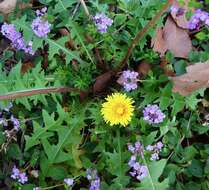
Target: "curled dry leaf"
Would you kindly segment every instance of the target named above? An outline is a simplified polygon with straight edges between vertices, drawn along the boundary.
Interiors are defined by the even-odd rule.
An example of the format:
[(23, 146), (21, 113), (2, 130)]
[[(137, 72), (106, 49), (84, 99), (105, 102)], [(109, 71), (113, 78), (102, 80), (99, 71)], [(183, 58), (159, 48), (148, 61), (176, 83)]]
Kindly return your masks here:
[(150, 64), (145, 61), (143, 61), (138, 65), (137, 70), (137, 71), (139, 74), (140, 75), (146, 76), (151, 69), (151, 68)]
[(16, 6), (17, 0), (5, 0), (1, 2), (0, 5), (0, 12), (4, 14), (8, 14), (14, 10)]
[(114, 74), (114, 72), (113, 71), (109, 71), (97, 77), (94, 85), (93, 86), (93, 91), (94, 93), (98, 93), (104, 91), (110, 83), (112, 78)]
[(160, 53), (162, 57), (165, 54), (166, 50), (170, 50), (174, 55), (175, 57), (186, 58), (188, 57), (188, 53), (192, 50), (192, 45), (191, 40), (189, 36), (188, 31), (178, 27), (170, 16), (167, 19), (167, 20), (163, 29), (159, 29), (157, 30), (157, 34), (152, 40), (152, 42), (153, 50)]
[(184, 7), (180, 7), (179, 3), (176, 1), (174, 1), (173, 6), (179, 7), (180, 9), (179, 8), (180, 15), (177, 11), (177, 13), (173, 12), (171, 12), (171, 15), (175, 22), (176, 22), (177, 26), (184, 29), (188, 29), (188, 22), (189, 22), (186, 17), (186, 14), (188, 10), (188, 0), (185, 0), (184, 3)]
[(208, 61), (204, 63), (196, 63), (195, 65), (191, 65), (186, 68), (187, 73), (180, 76), (175, 77), (171, 77), (171, 79), (173, 82), (173, 92), (177, 92), (182, 95), (185, 96), (191, 93), (196, 90), (209, 87), (209, 61)]

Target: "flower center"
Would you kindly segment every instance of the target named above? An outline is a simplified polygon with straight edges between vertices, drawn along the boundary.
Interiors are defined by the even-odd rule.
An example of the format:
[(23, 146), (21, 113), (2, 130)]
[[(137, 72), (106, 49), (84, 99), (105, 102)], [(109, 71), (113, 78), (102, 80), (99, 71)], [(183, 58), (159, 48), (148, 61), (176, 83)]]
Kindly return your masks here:
[(122, 107), (120, 107), (116, 109), (116, 113), (120, 115), (122, 115), (124, 112), (124, 108)]

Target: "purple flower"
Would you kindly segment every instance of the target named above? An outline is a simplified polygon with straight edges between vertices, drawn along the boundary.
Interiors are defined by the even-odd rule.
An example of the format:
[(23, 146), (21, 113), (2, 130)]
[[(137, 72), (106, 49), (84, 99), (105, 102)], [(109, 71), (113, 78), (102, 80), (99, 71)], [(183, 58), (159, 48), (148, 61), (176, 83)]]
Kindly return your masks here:
[(148, 122), (150, 124), (157, 124), (163, 122), (164, 118), (165, 118), (165, 114), (163, 113), (162, 112), (157, 105), (146, 105), (148, 106), (144, 108), (143, 113), (144, 120)]
[(136, 142), (135, 143), (133, 147), (133, 145), (129, 143), (128, 146), (128, 150), (133, 154), (137, 155), (138, 154), (143, 155), (143, 153), (144, 149), (142, 144), (138, 141)]
[(11, 115), (10, 119), (13, 124), (15, 130), (18, 131), (20, 128), (20, 124), (19, 120), (12, 115)]
[(191, 30), (197, 29), (202, 25), (200, 24), (204, 24), (208, 26), (209, 25), (208, 21), (209, 23), (209, 13), (205, 11), (203, 11), (199, 9), (197, 10), (196, 10), (194, 14), (190, 19), (188, 24), (188, 28)]
[(134, 166), (136, 162), (136, 155), (132, 155), (128, 163), (128, 164), (130, 167), (134, 167)]
[(28, 180), (28, 178), (25, 172), (21, 172), (15, 165), (12, 170), (12, 173), (11, 178), (14, 179), (23, 184), (27, 182)]
[(98, 177), (94, 180), (92, 180), (90, 186), (89, 190), (100, 190), (100, 178)]
[(90, 182), (90, 186), (89, 190), (100, 190), (100, 179), (97, 173), (97, 170), (95, 170), (87, 169), (86, 174), (87, 178)]
[(27, 177), (26, 173), (23, 172), (19, 174), (18, 182), (23, 183), (21, 184), (25, 184), (28, 180), (28, 177)]
[(155, 150), (154, 149), (154, 147), (152, 145), (148, 145), (146, 148), (146, 150), (151, 151)]
[(65, 184), (70, 187), (73, 186), (74, 180), (71, 178), (65, 178), (64, 181)]
[(18, 179), (20, 174), (21, 173), (19, 169), (14, 165), (12, 171), (12, 173), (11, 178), (14, 179)]
[(141, 165), (139, 171), (138, 169), (136, 178), (139, 180), (141, 180), (147, 176), (149, 171), (148, 170), (147, 166), (143, 165)]
[(98, 32), (102, 33), (106, 33), (109, 26), (111, 26), (113, 22), (113, 20), (107, 17), (105, 14), (101, 13), (97, 13), (93, 18), (94, 21), (97, 28)]
[(137, 180), (141, 180), (148, 175), (148, 170), (147, 166), (143, 165), (142, 165), (138, 162), (137, 162), (131, 167), (132, 171), (129, 172), (131, 176), (136, 178)]
[(157, 153), (153, 153), (152, 155), (151, 153), (151, 157), (150, 160), (158, 160), (159, 158), (159, 154)]
[(1, 33), (7, 38), (11, 41), (12, 45), (12, 47), (19, 50), (23, 50), (26, 53), (30, 53), (28, 54), (34, 55), (34, 53), (32, 49), (32, 42), (29, 42), (29, 44), (26, 44), (23, 38), (21, 33), (17, 31), (14, 25), (12, 24), (10, 24), (4, 23), (1, 28)]
[(160, 151), (164, 145), (163, 144), (160, 140), (155, 146), (156, 146), (156, 150), (157, 149)]
[(18, 32), (13, 24), (10, 24), (4, 23), (1, 28), (1, 33), (7, 38), (11, 41), (13, 42), (17, 40), (22, 37), (21, 33)]
[(209, 25), (209, 18), (208, 18), (205, 20), (205, 23), (208, 27)]
[(130, 152), (134, 154), (135, 152), (135, 148), (132, 144), (128, 144), (128, 149)]
[(159, 158), (159, 154), (163, 147), (164, 146), (162, 142), (160, 141), (158, 142), (154, 145), (152, 146), (153, 145), (148, 145), (146, 148), (146, 150), (152, 152), (150, 160), (154, 161), (152, 160), (158, 160)]
[(126, 70), (128, 71), (123, 71), (121, 75), (118, 80), (118, 83), (122, 85), (123, 85), (124, 89), (128, 92), (132, 90), (133, 90), (137, 89), (138, 85), (137, 86), (138, 76), (139, 76), (138, 72), (133, 72), (135, 71)]
[(36, 17), (38, 18), (34, 19), (31, 26), (34, 32), (38, 37), (42, 38), (47, 37), (48, 33), (50, 32), (51, 24), (42, 17)]
[(47, 7), (45, 7), (40, 10), (36, 10), (36, 14), (38, 17), (43, 16), (45, 15), (47, 11)]

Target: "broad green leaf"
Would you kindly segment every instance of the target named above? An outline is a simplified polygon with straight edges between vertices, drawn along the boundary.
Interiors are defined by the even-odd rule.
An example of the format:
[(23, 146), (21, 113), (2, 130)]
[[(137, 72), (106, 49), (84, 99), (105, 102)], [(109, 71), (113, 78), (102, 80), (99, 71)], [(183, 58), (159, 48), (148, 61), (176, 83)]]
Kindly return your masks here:
[[(155, 190), (166, 190), (168, 187), (169, 183), (169, 179), (167, 178), (165, 179), (161, 182), (159, 182), (159, 178), (162, 174), (164, 169), (167, 162), (167, 160), (165, 159), (161, 159), (160, 161), (156, 161), (152, 162), (148, 166), (149, 173), (148, 176), (143, 179), (142, 180), (139, 186), (141, 187), (135, 189), (138, 190), (148, 190), (146, 189)], [(147, 166), (146, 162), (145, 163)]]

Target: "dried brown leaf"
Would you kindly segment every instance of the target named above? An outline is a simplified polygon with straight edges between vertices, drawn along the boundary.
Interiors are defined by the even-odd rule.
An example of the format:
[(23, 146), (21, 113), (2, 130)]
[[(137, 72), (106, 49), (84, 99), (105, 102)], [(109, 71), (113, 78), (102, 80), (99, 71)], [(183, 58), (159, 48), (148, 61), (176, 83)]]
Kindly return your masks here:
[(177, 92), (182, 95), (185, 96), (186, 96), (196, 90), (209, 87), (209, 61), (208, 61), (204, 63), (196, 63), (195, 65), (191, 65), (186, 68), (187, 73), (180, 76), (175, 77), (171, 77), (171, 79), (173, 82), (173, 92)]
[(177, 1), (174, 1), (173, 6), (175, 6), (183, 9), (185, 11), (180, 15), (177, 13), (171, 12), (171, 15), (174, 20), (178, 26), (184, 29), (188, 29), (188, 21), (186, 17), (186, 13), (188, 10), (188, 0), (186, 0), (184, 1), (184, 5), (182, 8)]
[(163, 56), (167, 50), (167, 49), (164, 38), (163, 37), (163, 30), (162, 28), (158, 28), (156, 32), (156, 36), (153, 38), (152, 39), (152, 43), (151, 41), (153, 48), (153, 50), (159, 53), (160, 53), (161, 56)]
[(14, 10), (16, 6), (17, 0), (5, 0), (1, 2), (0, 5), (0, 12), (4, 14), (8, 14)]
[(150, 64), (145, 61), (143, 61), (138, 65), (137, 70), (137, 72), (141, 75), (146, 76), (150, 70), (151, 68)]
[(161, 56), (165, 54), (165, 49), (168, 50), (169, 50), (173, 53), (175, 57), (186, 58), (188, 57), (188, 53), (192, 50), (192, 45), (191, 40), (189, 36), (188, 31), (178, 27), (170, 16), (167, 19), (167, 20), (163, 29), (164, 30), (159, 30), (158, 29), (157, 34), (152, 41), (154, 51), (158, 52), (162, 55)]
[(110, 83), (114, 73), (113, 71), (109, 71), (97, 77), (94, 85), (93, 86), (93, 92), (96, 93), (104, 91), (107, 87), (109, 83)]

